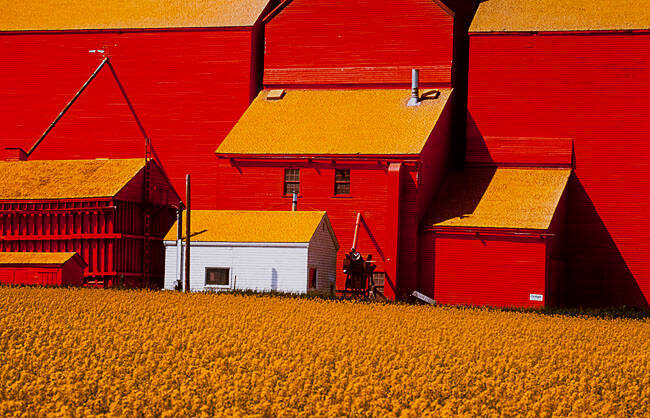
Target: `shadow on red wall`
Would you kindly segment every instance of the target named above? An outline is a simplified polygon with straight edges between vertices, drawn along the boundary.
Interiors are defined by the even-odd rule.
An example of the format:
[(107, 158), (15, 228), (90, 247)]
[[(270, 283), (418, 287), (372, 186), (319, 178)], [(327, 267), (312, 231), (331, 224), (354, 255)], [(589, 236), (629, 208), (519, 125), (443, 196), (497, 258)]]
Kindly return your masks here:
[(568, 197), (566, 246), (568, 258), (564, 303), (568, 306), (601, 307), (618, 306), (650, 307), (635, 279), (588, 195), (578, 177), (573, 175), (569, 183), (569, 193)]

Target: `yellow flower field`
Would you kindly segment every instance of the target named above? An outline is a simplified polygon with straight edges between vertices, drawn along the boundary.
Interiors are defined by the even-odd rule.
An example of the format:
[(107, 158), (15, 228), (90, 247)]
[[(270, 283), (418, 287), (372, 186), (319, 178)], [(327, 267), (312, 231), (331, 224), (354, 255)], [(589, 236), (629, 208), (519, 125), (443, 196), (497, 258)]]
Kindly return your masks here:
[(496, 415), (650, 415), (650, 320), (607, 320), (485, 310), (266, 297), (138, 291), (111, 291), (78, 289), (0, 288), (0, 414), (123, 415), (329, 415)]

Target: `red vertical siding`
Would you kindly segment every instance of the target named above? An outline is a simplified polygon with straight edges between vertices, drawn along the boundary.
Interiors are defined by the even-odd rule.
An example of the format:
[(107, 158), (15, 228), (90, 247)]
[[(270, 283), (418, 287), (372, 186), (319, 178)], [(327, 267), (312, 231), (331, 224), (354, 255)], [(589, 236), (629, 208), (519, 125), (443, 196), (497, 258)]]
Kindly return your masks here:
[(646, 32), (631, 33), (571, 34), (513, 34), (471, 35), (470, 47), (468, 149), (486, 147), (485, 137), (537, 137), (574, 138), (575, 176), (569, 186), (567, 217), (568, 261), (567, 294), (569, 303), (583, 305), (624, 305), (647, 306), (650, 295), (650, 218), (645, 214), (650, 206), (648, 166), (650, 159), (650, 34)]
[(546, 246), (544, 241), (538, 238), (510, 238), (480, 237), (457, 235), (449, 235), (437, 233), (434, 239), (433, 255), (434, 261), (434, 299), (439, 303), (448, 304), (532, 307), (543, 307), (544, 302), (530, 301), (530, 294), (545, 294), (546, 278)]
[[(106, 51), (175, 188), (182, 195), (184, 191), (184, 175), (191, 172), (193, 181), (193, 203), (195, 208), (212, 208), (215, 200), (214, 151), (247, 107), (256, 84), (251, 81), (252, 40), (251, 27), (225, 30), (100, 31), (17, 34), (0, 34), (0, 92), (0, 121), (3, 127), (0, 143), (1, 153), (7, 145), (30, 148), (99, 64), (101, 57), (88, 51), (102, 49)], [(34, 154), (35, 159), (56, 159), (139, 156), (144, 154), (144, 142), (108, 70), (105, 68)]]
[(264, 81), (265, 85), (346, 84), (375, 84), (410, 83), (410, 68), (420, 68), (421, 82), (448, 85), (451, 81), (451, 69), (453, 49), (453, 18), (433, 0), (335, 0), (320, 2), (305, 0), (294, 0), (266, 25), (266, 47)]

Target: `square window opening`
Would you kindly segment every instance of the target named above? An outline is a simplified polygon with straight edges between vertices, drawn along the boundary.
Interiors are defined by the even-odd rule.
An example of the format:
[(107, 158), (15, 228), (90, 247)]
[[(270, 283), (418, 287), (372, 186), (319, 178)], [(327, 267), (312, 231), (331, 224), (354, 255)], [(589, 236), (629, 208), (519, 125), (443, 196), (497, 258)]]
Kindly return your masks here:
[(230, 268), (206, 268), (205, 283), (206, 286), (230, 286)]
[(299, 169), (284, 169), (284, 195), (291, 195), (294, 193), (299, 194), (300, 190), (300, 178)]
[(350, 169), (335, 169), (335, 182), (334, 195), (343, 195), (350, 194)]

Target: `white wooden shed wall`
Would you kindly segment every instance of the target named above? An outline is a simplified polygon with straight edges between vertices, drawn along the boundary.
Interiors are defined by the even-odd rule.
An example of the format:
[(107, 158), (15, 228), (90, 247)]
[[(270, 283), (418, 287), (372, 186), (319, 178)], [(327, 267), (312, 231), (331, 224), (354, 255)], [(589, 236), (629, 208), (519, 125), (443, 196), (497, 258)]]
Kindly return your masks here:
[[(336, 254), (337, 250), (327, 223), (322, 220), (309, 243), (253, 243), (231, 242), (192, 242), (191, 258), (190, 287), (191, 291), (253, 290), (260, 291), (275, 291), (297, 293), (307, 293), (308, 289), (309, 268), (317, 268), (317, 290), (327, 292), (335, 288), (336, 264)], [(165, 266), (164, 289), (173, 290), (176, 284), (176, 267), (177, 250), (175, 241), (165, 241)], [(205, 286), (206, 268), (230, 268), (230, 286)]]

